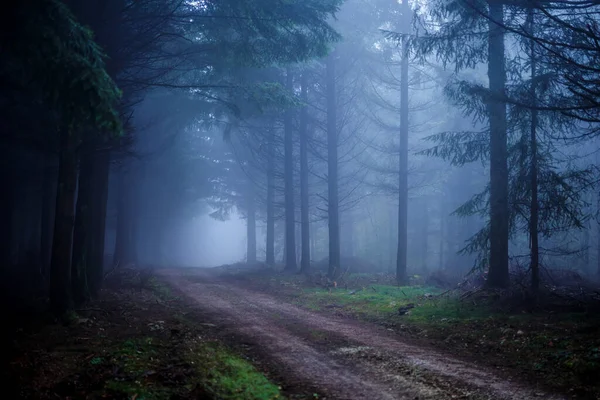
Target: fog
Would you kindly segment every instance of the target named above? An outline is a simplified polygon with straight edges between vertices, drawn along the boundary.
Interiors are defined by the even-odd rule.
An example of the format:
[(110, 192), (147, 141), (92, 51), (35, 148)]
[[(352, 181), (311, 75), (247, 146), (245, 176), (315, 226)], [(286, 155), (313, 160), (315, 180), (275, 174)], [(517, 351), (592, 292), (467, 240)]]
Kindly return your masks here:
[[(132, 139), (126, 156), (112, 167), (107, 233), (124, 245), (109, 254), (114, 260), (143, 265), (211, 267), (245, 261), (284, 266), (292, 270), (329, 267), (329, 274), (346, 270), (395, 273), (400, 280), (441, 271), (455, 277), (489, 268), (490, 251), (504, 252), (499, 262), (515, 271), (530, 264), (531, 194), (527, 161), (529, 110), (515, 106), (506, 108), (504, 128), (488, 117), (483, 98), (475, 93), (477, 87), (493, 86), (501, 71), (490, 71), (485, 61), (486, 40), (470, 43), (471, 59), (464, 60), (440, 44), (430, 44), (453, 61), (444, 65), (430, 48), (417, 41), (405, 44), (411, 54), (402, 53), (402, 38), (385, 32), (412, 33), (411, 18), (433, 11), (387, 2), (344, 1), (332, 26), (341, 36), (326, 56), (307, 61), (256, 68), (244, 65), (233, 71), (212, 71), (230, 87), (229, 92), (192, 90), (199, 77), (184, 68), (176, 80), (183, 85), (177, 89), (158, 87), (147, 90), (132, 107)], [(595, 151), (584, 153), (582, 143), (572, 139), (574, 129), (583, 134), (590, 128), (553, 112), (540, 112), (537, 116), (538, 221), (543, 213), (554, 220), (539, 220), (537, 262), (547, 268), (575, 268), (581, 273), (593, 273), (598, 259), (596, 229), (589, 223), (595, 196), (589, 167), (595, 165)], [(525, 69), (523, 38), (517, 34), (505, 36), (506, 58)], [(509, 70), (504, 80), (517, 99), (528, 79)], [(508, 149), (503, 162), (486, 137), (505, 137)], [(507, 199), (512, 208), (491, 210), (491, 196)], [(489, 235), (500, 235), (508, 250), (498, 250)], [(508, 165), (507, 176), (492, 169), (491, 165)], [(491, 187), (490, 183), (508, 179), (508, 186)], [(129, 220), (120, 225), (119, 218), (124, 212)], [(555, 172), (554, 181), (544, 179)]]
[(544, 390), (558, 388), (568, 398), (600, 398), (600, 46), (600, 1), (594, 0), (31, 0), (4, 3), (0, 19), (0, 306), (8, 327), (7, 365), (0, 373), (15, 388), (2, 388), (8, 398), (254, 399), (297, 398), (551, 398)]
[[(317, 9), (293, 1), (296, 12), (254, 4), (274, 21), (291, 18), (291, 30), (232, 24), (213, 15), (249, 12), (235, 2), (144, 2), (120, 11), (110, 9), (121, 30), (96, 19), (92, 7), (73, 1), (75, 13), (94, 29), (96, 39), (107, 52), (108, 89), (118, 107), (81, 112), (81, 136), (43, 135), (45, 123), (61, 113), (33, 111), (35, 101), (23, 100), (3, 115), (8, 131), (2, 153), (9, 195), (6, 204), (6, 263), (15, 274), (21, 265), (32, 265), (47, 277), (53, 255), (62, 254), (55, 264), (89, 261), (100, 269), (118, 265), (194, 266), (208, 267), (245, 261), (307, 272), (314, 266), (333, 276), (348, 269), (396, 274), (399, 282), (438, 271), (458, 277), (473, 271), (494, 271), (497, 286), (507, 285), (510, 270), (570, 268), (594, 276), (600, 267), (597, 176), (598, 130), (595, 102), (595, 41), (586, 36), (587, 16), (560, 15), (564, 23), (551, 18), (533, 38), (527, 29), (532, 18), (550, 18), (515, 6), (508, 28), (493, 23), (498, 16), (457, 11), (443, 1), (413, 2), (349, 0), (318, 3)], [(590, 47), (562, 46), (558, 55), (538, 44), (550, 37), (566, 38), (578, 33)], [(577, 84), (582, 81), (594, 86), (583, 95)]]
[(173, 254), (173, 263), (182, 266), (212, 267), (243, 262), (246, 255), (246, 231), (245, 222), (236, 212), (226, 221), (216, 221), (207, 214), (194, 217), (182, 225), (174, 235), (168, 238), (164, 251), (168, 252)]

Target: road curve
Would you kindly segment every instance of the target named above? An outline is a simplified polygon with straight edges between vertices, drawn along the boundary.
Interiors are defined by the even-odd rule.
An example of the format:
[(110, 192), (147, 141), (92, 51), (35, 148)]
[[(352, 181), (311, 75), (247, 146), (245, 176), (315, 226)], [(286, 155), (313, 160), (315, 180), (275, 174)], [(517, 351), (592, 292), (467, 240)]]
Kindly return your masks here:
[(556, 400), (565, 398), (506, 380), (494, 373), (493, 369), (478, 366), (414, 344), (380, 327), (365, 323), (314, 313), (284, 302), (272, 296), (247, 289), (221, 278), (215, 273), (205, 269), (165, 269), (157, 271), (157, 275), (196, 304), (199, 309), (211, 316), (211, 323), (234, 334), (263, 354), (289, 380), (305, 382), (318, 389), (324, 399), (367, 399), (371, 400), (402, 399), (491, 399), (521, 400), (532, 399)]

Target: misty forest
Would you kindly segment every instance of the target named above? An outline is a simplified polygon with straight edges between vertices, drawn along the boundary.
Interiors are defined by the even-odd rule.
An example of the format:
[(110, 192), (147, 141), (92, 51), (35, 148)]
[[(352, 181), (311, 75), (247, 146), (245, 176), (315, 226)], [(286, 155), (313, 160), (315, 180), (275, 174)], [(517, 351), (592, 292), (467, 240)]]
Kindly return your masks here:
[(600, 399), (600, 2), (591, 0), (29, 0), (5, 3), (0, 14), (0, 171), (3, 189), (0, 198), (0, 312), (9, 332), (0, 375), (8, 399), (572, 399)]

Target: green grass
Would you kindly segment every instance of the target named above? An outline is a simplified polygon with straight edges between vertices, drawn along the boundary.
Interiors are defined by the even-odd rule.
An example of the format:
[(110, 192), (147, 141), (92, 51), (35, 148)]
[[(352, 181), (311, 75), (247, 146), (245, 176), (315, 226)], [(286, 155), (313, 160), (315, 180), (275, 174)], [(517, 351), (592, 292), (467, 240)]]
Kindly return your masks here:
[[(296, 304), (318, 311), (343, 311), (360, 319), (397, 327), (440, 342), (445, 347), (450, 346), (457, 351), (473, 356), (480, 355), (496, 364), (518, 369), (533, 379), (542, 381), (550, 387), (584, 396), (600, 395), (600, 382), (596, 379), (600, 371), (600, 317), (582, 313), (546, 314), (509, 314), (501, 312), (490, 300), (481, 299), (460, 301), (455, 295), (440, 295), (442, 290), (423, 286), (400, 287), (384, 285), (364, 286), (360, 291), (349, 289), (332, 289), (312, 288), (304, 289), (295, 299)], [(415, 305), (407, 315), (399, 315), (398, 309), (410, 303)]]
[[(172, 398), (178, 392), (190, 392), (196, 387), (201, 387), (207, 398), (227, 400), (262, 400), (283, 399), (280, 388), (271, 382), (249, 362), (230, 351), (222, 345), (215, 342), (203, 342), (192, 345), (182, 356), (192, 366), (194, 373), (183, 382), (180, 387), (173, 387), (153, 378), (155, 372), (165, 367), (165, 362), (169, 356), (168, 344), (157, 338), (145, 337), (125, 341), (111, 351), (107, 361), (118, 367), (120, 377), (111, 379), (105, 382), (104, 389), (111, 393), (131, 397), (135, 396), (136, 400), (166, 400)], [(106, 361), (94, 358), (89, 363), (93, 365)]]
[[(433, 299), (433, 295), (441, 293), (438, 289), (427, 287), (401, 287), (382, 285), (370, 285), (359, 290), (341, 289), (335, 289), (330, 292), (324, 289), (316, 288), (305, 289), (302, 294), (298, 297), (297, 302), (311, 309), (320, 310), (327, 306), (340, 307), (347, 311), (366, 318), (372, 317), (379, 318), (397, 314), (399, 308), (413, 302), (418, 306), (410, 312), (408, 318), (424, 318), (434, 311), (441, 315), (451, 314), (456, 309), (451, 306), (451, 302)], [(423, 312), (419, 311), (423, 307), (427, 307)]]
[[(171, 398), (172, 393), (171, 389), (146, 379), (151, 372), (160, 366), (161, 353), (163, 346), (157, 339), (150, 337), (144, 337), (127, 340), (111, 350), (108, 361), (117, 366), (121, 372), (121, 377), (108, 380), (105, 384), (105, 390), (119, 394), (125, 394), (131, 397), (135, 396), (136, 400), (166, 400)], [(91, 364), (97, 364), (104, 360), (92, 359)]]
[(227, 400), (248, 400), (253, 399), (260, 400), (283, 399), (279, 387), (272, 383), (249, 362), (232, 353), (223, 346), (213, 342), (199, 344), (189, 355), (189, 361), (195, 365), (199, 373), (202, 384), (215, 398)]

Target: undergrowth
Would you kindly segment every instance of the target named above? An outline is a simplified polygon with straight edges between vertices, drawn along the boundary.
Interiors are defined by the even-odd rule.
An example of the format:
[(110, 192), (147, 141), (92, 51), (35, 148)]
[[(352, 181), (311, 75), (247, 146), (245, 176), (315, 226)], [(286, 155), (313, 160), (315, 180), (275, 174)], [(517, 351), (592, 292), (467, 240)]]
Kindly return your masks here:
[(167, 400), (178, 394), (194, 394), (202, 398), (232, 400), (263, 400), (282, 399), (279, 388), (271, 382), (248, 362), (217, 342), (204, 342), (197, 340), (186, 343), (185, 351), (180, 357), (188, 366), (188, 372), (174, 381), (161, 379), (156, 372), (169, 366), (163, 363), (169, 357), (168, 353), (173, 350), (168, 342), (159, 338), (149, 336), (125, 341), (113, 348), (105, 358), (97, 357), (90, 360), (90, 364), (97, 365), (108, 363), (117, 373), (115, 377), (105, 382), (104, 390), (115, 395), (126, 395), (137, 400)]
[(600, 398), (600, 382), (597, 378), (600, 374), (600, 315), (580, 312), (558, 313), (541, 312), (537, 313), (509, 313), (501, 311), (489, 298), (470, 298), (462, 301), (457, 294), (443, 293), (440, 289), (423, 286), (399, 287), (390, 285), (366, 284), (368, 277), (361, 277), (363, 284), (354, 288), (328, 288), (300, 285), (297, 279), (291, 282), (281, 283), (277, 278), (271, 287), (298, 305), (315, 311), (333, 313), (374, 322), (404, 333), (432, 340), (444, 349), (472, 358), (482, 359), (485, 363), (502, 368), (508, 368), (537, 381), (542, 381), (547, 387), (567, 393), (578, 398)]
[[(333, 312), (381, 324), (418, 337), (432, 339), (445, 349), (470, 357), (481, 358), (495, 366), (515, 369), (536, 380), (542, 380), (548, 387), (572, 394), (578, 398), (598, 398), (600, 394), (600, 383), (597, 378), (600, 374), (600, 316), (583, 313), (521, 313), (511, 314), (498, 311), (491, 302), (481, 298), (462, 300), (456, 295), (444, 294), (439, 289), (421, 286), (404, 287), (373, 285), (355, 289), (304, 288), (297, 293), (294, 303), (318, 311)], [(398, 309), (403, 309), (406, 313), (402, 316)]]
[(273, 384), (247, 361), (232, 353), (218, 343), (214, 342), (198, 343), (187, 355), (189, 362), (196, 366), (202, 385), (217, 399), (251, 399), (262, 400), (281, 399), (280, 388)]
[(283, 399), (282, 391), (242, 356), (220, 342), (212, 324), (208, 324), (173, 293), (167, 285), (151, 276), (143, 276), (139, 271), (131, 270), (114, 277), (114, 286), (104, 290), (102, 298), (91, 303), (88, 308), (73, 316), (73, 323), (68, 326), (61, 324), (36, 324), (29, 328), (20, 330), (14, 341), (19, 343), (9, 367), (0, 371), (3, 382), (13, 383), (6, 388), (7, 398), (16, 399), (21, 398), (47, 400), (61, 398), (104, 398), (138, 400), (189, 400), (193, 399), (256, 400)]

